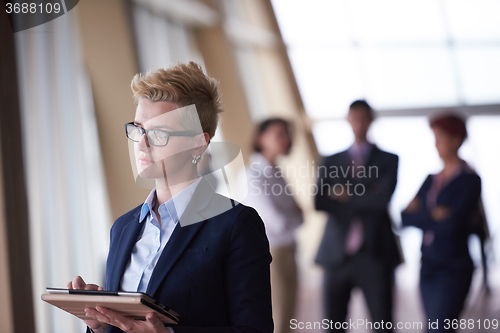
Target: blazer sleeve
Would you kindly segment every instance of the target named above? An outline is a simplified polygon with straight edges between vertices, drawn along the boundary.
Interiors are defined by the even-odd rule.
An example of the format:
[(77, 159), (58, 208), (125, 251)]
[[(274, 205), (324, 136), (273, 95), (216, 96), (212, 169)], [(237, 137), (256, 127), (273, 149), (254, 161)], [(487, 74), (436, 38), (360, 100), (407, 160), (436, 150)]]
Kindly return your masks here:
[(415, 198), (419, 200), (421, 205), (421, 210), (414, 212), (408, 212), (404, 210), (401, 215), (402, 219), (402, 225), (407, 227), (410, 226), (415, 227), (426, 230), (431, 220), (430, 213), (426, 208), (426, 196), (429, 188), (433, 178), (429, 175), (422, 185), (417, 194)]
[(380, 173), (377, 179), (366, 186), (364, 195), (352, 195), (346, 203), (354, 210), (359, 211), (371, 211), (373, 212), (386, 211), (397, 183), (397, 172), (399, 159), (397, 155), (387, 154), (387, 161), (383, 168), (379, 168)]
[[(365, 185), (365, 193), (359, 196), (353, 195), (349, 197), (347, 201), (341, 202), (330, 197), (331, 190), (337, 184), (342, 184), (347, 181), (342, 177), (334, 178), (328, 177), (325, 171), (319, 174), (317, 186), (318, 192), (315, 197), (315, 208), (321, 211), (325, 211), (333, 215), (337, 221), (351, 221), (345, 218), (346, 213), (372, 212), (377, 213), (386, 210), (396, 186), (397, 181), (398, 159), (398, 155), (388, 154), (385, 164), (379, 167), (379, 173), (377, 179)], [(333, 165), (333, 156), (325, 159), (320, 170), (328, 170), (328, 166)]]
[(229, 311), (230, 323), (229, 327), (172, 327), (175, 333), (273, 333), (273, 323), (271, 305), (270, 270), (271, 256), (263, 222), (255, 210), (248, 207), (239, 214), (233, 227), (229, 244), (228, 253), (224, 266), (225, 284), (225, 293)]
[(321, 166), (318, 168), (318, 172), (317, 191), (314, 198), (315, 209), (319, 211), (324, 211), (334, 216), (339, 221), (343, 221), (346, 219), (338, 215), (346, 212), (346, 206), (345, 204), (331, 198), (330, 195), (336, 184), (342, 184), (344, 180), (343, 178), (329, 177), (328, 172), (330, 166), (335, 165), (335, 156), (331, 156), (323, 159)]
[(450, 213), (447, 218), (441, 221), (431, 221), (434, 222), (429, 225), (429, 229), (433, 230), (440, 233), (452, 233), (456, 230), (469, 230), (472, 228), (471, 217), (478, 204), (481, 193), (481, 181), (478, 175), (471, 175), (464, 179), (457, 194), (454, 198), (453, 203), (447, 208), (450, 208)]
[(436, 232), (451, 232), (454, 230), (467, 228), (471, 227), (470, 222), (471, 214), (476, 208), (480, 199), (481, 191), (481, 181), (478, 175), (471, 175), (461, 181), (462, 183), (453, 200), (453, 203), (450, 207), (450, 213), (448, 217), (441, 221), (434, 221), (429, 210), (425, 208), (425, 194), (421, 190), (417, 196), (422, 201), (422, 208), (417, 213), (402, 213), (402, 221), (404, 226), (414, 226), (426, 230), (432, 230)]
[[(265, 221), (265, 229), (271, 241), (275, 237), (279, 236), (288, 228), (298, 227), (303, 221), (301, 214), (299, 213), (300, 209), (294, 198), (287, 192), (286, 183), (275, 183), (273, 178), (266, 178), (263, 173), (250, 173), (248, 177), (248, 194), (244, 201), (245, 204), (256, 209)], [(281, 195), (275, 195), (272, 191), (274, 184), (278, 184), (280, 187)], [(289, 212), (296, 212), (294, 215)]]

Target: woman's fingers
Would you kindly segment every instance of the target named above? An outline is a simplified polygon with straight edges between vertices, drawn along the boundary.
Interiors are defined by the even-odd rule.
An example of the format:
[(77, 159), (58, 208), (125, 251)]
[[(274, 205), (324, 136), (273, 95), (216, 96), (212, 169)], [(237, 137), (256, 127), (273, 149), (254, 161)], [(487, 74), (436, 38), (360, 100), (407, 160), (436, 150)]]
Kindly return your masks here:
[[(85, 314), (88, 318), (92, 318), (92, 320), (85, 320), (85, 322), (90, 328), (105, 324), (115, 326), (119, 328), (123, 331), (132, 333), (139, 332), (165, 332), (165, 327), (161, 321), (152, 312), (147, 314), (145, 321), (138, 321), (124, 316), (115, 311), (97, 305), (96, 308), (85, 308)], [(98, 325), (95, 321), (99, 321)]]
[(148, 313), (146, 316), (146, 320), (152, 327), (154, 329), (158, 331), (160, 331), (164, 328), (164, 324), (156, 317), (154, 313)]
[(92, 318), (94, 320), (85, 320), (86, 325), (90, 327), (92, 327), (87, 323), (92, 322), (98, 322), (100, 326), (101, 325), (106, 324), (112, 324), (112, 320), (108, 317), (95, 309), (85, 309), (85, 314), (88, 318)]
[(75, 276), (73, 280), (69, 282), (66, 286), (66, 289), (85, 290), (104, 290), (104, 288), (95, 284), (86, 284), (82, 277), (80, 276)]
[(87, 320), (83, 320), (85, 324), (89, 327), (94, 330), (102, 327), (107, 324), (108, 324), (109, 319), (105, 316), (94, 309), (90, 308), (83, 309), (87, 318), (92, 318)]
[(117, 312), (97, 305), (95, 309), (87, 308), (84, 310), (87, 317), (91, 318), (103, 323), (115, 326), (126, 332), (134, 333), (139, 332), (165, 332), (165, 325), (152, 313), (148, 313), (146, 316), (146, 321), (137, 321), (122, 315)]
[[(103, 315), (94, 309), (85, 308), (85, 314), (88, 318), (92, 318), (87, 320), (83, 320), (85, 324), (93, 330), (101, 329), (105, 329), (106, 325), (109, 320)], [(103, 290), (103, 288), (95, 284), (86, 284), (81, 276), (75, 276), (73, 280), (67, 284), (66, 289), (84, 290)]]
[(98, 285), (94, 284), (86, 284), (84, 289), (87, 290), (99, 290), (100, 287)]
[(411, 201), (405, 210), (406, 212), (410, 213), (414, 213), (419, 211), (421, 207), (420, 200), (416, 197)]
[(135, 320), (124, 316), (114, 311), (103, 307), (97, 306), (96, 310), (104, 316), (103, 319), (106, 320), (105, 322), (111, 325), (118, 327), (122, 330), (126, 332), (132, 332), (135, 326)]
[(83, 289), (85, 285), (85, 283), (83, 279), (79, 276), (75, 276), (73, 280), (67, 283), (69, 284), (66, 285), (66, 289)]
[(438, 206), (432, 210), (431, 214), (434, 220), (438, 222), (440, 222), (448, 218), (450, 214), (450, 208), (445, 206)]
[(85, 289), (86, 284), (84, 280), (83, 280), (81, 276), (75, 276), (72, 282), (72, 288), (67, 288), (70, 289)]

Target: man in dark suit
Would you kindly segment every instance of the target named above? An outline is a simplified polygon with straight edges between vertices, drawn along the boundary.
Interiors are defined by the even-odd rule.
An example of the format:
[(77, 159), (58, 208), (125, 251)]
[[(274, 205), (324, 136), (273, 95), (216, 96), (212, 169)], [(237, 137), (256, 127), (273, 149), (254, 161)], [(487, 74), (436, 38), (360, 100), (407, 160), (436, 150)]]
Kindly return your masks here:
[[(218, 83), (205, 75), (198, 64), (176, 64), (167, 70), (161, 69), (142, 76), (137, 75), (132, 82), (132, 89), (138, 105), (134, 121), (125, 125), (127, 136), (133, 152), (133, 166), (136, 177), (155, 182), (155, 187), (144, 203), (118, 218), (111, 229), (110, 246), (106, 268), (105, 290), (144, 292), (181, 314), (179, 324), (166, 327), (150, 312), (143, 321), (128, 318), (112, 310), (101, 307), (85, 309), (88, 332), (103, 333), (127, 332), (132, 333), (238, 333), (250, 332), (273, 333), (270, 282), (270, 268), (271, 256), (263, 222), (255, 210), (217, 194), (206, 179), (197, 175), (197, 164), (214, 134), (221, 109)], [(78, 276), (68, 284), (68, 289), (103, 290), (95, 284), (87, 284)]]
[(328, 219), (323, 238), (315, 261), (324, 268), (324, 308), (326, 318), (338, 323), (337, 328), (341, 331), (345, 331), (341, 324), (346, 320), (349, 300), (352, 288), (359, 287), (363, 291), (373, 322), (392, 322), (392, 294), (394, 269), (401, 261), (399, 249), (391, 227), (391, 220), (388, 214), (388, 204), (396, 185), (397, 178), (398, 156), (383, 151), (367, 141), (366, 135), (373, 118), (373, 111), (366, 101), (358, 100), (351, 104), (348, 115), (348, 119), (356, 140), (349, 149), (325, 158), (319, 170), (318, 193), (315, 198), (316, 210), (328, 212)]

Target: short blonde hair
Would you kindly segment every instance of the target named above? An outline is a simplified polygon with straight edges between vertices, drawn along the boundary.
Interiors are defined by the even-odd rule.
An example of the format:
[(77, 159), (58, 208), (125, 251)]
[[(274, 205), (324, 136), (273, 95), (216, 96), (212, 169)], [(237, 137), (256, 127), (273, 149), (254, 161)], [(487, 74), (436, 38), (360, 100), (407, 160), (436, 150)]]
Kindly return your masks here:
[[(134, 100), (138, 104), (141, 99), (145, 98), (152, 102), (163, 101), (173, 103), (183, 107), (194, 104), (197, 110), (199, 120), (203, 131), (208, 133), (212, 139), (214, 135), (217, 127), (219, 114), (223, 111), (218, 81), (204, 74), (201, 66), (193, 62), (186, 64), (178, 63), (166, 69), (161, 68), (154, 71), (151, 71), (144, 75), (140, 74), (136, 74), (131, 83)], [(193, 123), (193, 121), (187, 113), (183, 118), (187, 123), (190, 128)]]

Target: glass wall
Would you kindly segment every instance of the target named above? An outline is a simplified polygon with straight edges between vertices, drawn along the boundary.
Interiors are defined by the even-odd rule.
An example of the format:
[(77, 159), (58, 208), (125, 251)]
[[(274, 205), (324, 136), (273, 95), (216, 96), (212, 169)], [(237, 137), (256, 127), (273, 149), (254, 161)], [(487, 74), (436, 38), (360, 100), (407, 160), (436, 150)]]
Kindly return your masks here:
[(500, 14), (500, 2), (493, 0), (465, 1), (445, 0), (414, 0), (408, 1), (386, 0), (379, 1), (359, 0), (346, 1), (338, 0), (313, 0), (306, 3), (299, 0), (272, 0), (273, 4), (308, 114), (313, 118), (320, 119), (343, 116), (350, 101), (364, 96), (377, 110), (500, 103), (500, 85), (496, 84), (500, 73), (500, 22), (497, 18)]
[(104, 285), (104, 269), (108, 245), (109, 226), (111, 222), (107, 190), (104, 175), (91, 86), (82, 58), (74, 12), (70, 12), (53, 21), (15, 34), (21, 103), (22, 129), (28, 200), (27, 206), (30, 216), (30, 245), (35, 316), (38, 333), (53, 332), (58, 333), (84, 331), (85, 327), (81, 321), (39, 300), (47, 287), (63, 288), (75, 275), (82, 275), (87, 280)]
[[(373, 125), (369, 137), (382, 148), (399, 155), (400, 159), (398, 184), (391, 205), (391, 212), (396, 222), (400, 221), (400, 213), (416, 193), (427, 175), (439, 171), (441, 166), (426, 115), (450, 107), (467, 107), (469, 138), (461, 149), (460, 155), (477, 170), (483, 180), (483, 199), (497, 258), (500, 254), (500, 243), (496, 237), (500, 232), (500, 212), (498, 208), (500, 179), (495, 169), (500, 158), (498, 147), (500, 140), (500, 86), (497, 81), (500, 74), (500, 21), (500, 2), (492, 0), (467, 1), (463, 0), (374, 1), (364, 0), (313, 0), (306, 3), (298, 0), (272, 0), (273, 5), (308, 115), (314, 120), (313, 133), (320, 154), (328, 155), (348, 148), (353, 139), (350, 127), (343, 119), (351, 102), (356, 99), (365, 98), (381, 115)], [(411, 230), (402, 233), (404, 250), (409, 262), (417, 263), (419, 259), (419, 233)], [(479, 105), (490, 105), (493, 111), (490, 116), (483, 115)]]

